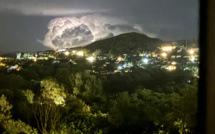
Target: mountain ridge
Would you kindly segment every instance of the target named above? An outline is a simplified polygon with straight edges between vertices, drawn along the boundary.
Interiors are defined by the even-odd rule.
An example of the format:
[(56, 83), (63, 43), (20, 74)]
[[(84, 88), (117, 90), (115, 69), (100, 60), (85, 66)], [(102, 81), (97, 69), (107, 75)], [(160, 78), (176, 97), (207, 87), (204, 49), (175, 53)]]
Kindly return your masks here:
[(88, 50), (91, 52), (93, 52), (99, 49), (100, 50), (104, 53), (120, 54), (129, 53), (127, 54), (137, 53), (141, 51), (150, 51), (159, 46), (163, 43), (163, 41), (159, 39), (155, 38), (151, 38), (144, 34), (143, 34), (132, 32), (133, 33), (128, 33), (120, 34), (120, 35), (109, 38), (104, 39), (102, 40), (96, 41), (88, 45), (82, 47), (72, 48), (70, 49), (83, 49), (83, 48)]

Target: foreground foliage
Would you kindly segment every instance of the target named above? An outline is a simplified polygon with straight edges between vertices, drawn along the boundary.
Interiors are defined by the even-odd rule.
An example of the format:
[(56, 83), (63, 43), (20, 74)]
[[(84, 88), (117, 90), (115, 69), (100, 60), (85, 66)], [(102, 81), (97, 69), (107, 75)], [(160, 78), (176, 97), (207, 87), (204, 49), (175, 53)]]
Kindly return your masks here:
[[(4, 72), (0, 73), (0, 84), (1, 82), (0, 92), (1, 96), (0, 101), (0, 131), (3, 133), (27, 133), (57, 134), (86, 134), (119, 133), (123, 134), (130, 133), (134, 134), (151, 133), (165, 133), (184, 134), (195, 133), (197, 105), (197, 87), (198, 81), (194, 80), (190, 83), (184, 83), (187, 78), (191, 79), (189, 75), (182, 75), (183, 72), (177, 71), (171, 73), (160, 70), (149, 70), (137, 69), (130, 73), (119, 73), (111, 75), (99, 75), (91, 74), (88, 70), (83, 71), (81, 67), (67, 64), (53, 64), (49, 61), (43, 62), (39, 63), (25, 63), (26, 68), (21, 72)], [(24, 72), (31, 72), (32, 75), (28, 75)], [(6, 81), (3, 79), (7, 79), (12, 85)], [(48, 67), (50, 71), (45, 71)]]

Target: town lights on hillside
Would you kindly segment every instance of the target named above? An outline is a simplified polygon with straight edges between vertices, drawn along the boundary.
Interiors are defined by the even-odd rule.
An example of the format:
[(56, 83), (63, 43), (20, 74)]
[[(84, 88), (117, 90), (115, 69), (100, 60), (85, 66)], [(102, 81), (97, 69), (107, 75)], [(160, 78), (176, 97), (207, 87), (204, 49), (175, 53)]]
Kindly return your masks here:
[(71, 53), (67, 51), (65, 52), (63, 53), (68, 56), (68, 55)]
[(6, 64), (0, 62), (0, 66), (6, 66)]
[(16, 71), (20, 71), (20, 69), (22, 68), (18, 67), (17, 66)]
[(176, 66), (168, 66), (166, 69), (171, 71), (176, 69)]
[(73, 50), (72, 53), (74, 54), (78, 51), (75, 50)]
[(82, 51), (78, 51), (76, 54), (79, 56), (83, 56), (84, 54), (84, 52)]
[(176, 65), (176, 62), (174, 61), (170, 64), (175, 65)]
[(195, 57), (193, 55), (190, 59), (191, 62), (194, 62), (195, 61)]
[(160, 54), (164, 57), (166, 57), (168, 55), (165, 53)]
[(146, 58), (144, 58), (143, 61), (144, 64), (148, 64), (148, 59)]
[(124, 59), (122, 57), (118, 57), (117, 60), (118, 61), (122, 61)]
[(66, 51), (65, 47), (64, 49), (59, 49), (58, 52), (62, 52)]
[(192, 55), (196, 52), (192, 49), (188, 51), (190, 52), (189, 53)]
[(124, 68), (122, 66), (118, 66), (117, 68), (118, 70), (122, 70)]
[(165, 46), (167, 47), (163, 47), (162, 50), (165, 51), (170, 51), (174, 48), (171, 46)]
[(90, 57), (86, 58), (89, 62), (92, 62), (96, 59), (93, 57)]

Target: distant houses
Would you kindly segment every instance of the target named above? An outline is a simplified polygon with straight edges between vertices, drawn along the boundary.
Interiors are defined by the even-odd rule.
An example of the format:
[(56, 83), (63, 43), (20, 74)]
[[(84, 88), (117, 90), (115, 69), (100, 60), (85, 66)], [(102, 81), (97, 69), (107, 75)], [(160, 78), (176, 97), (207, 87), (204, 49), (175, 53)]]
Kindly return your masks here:
[[(85, 59), (93, 65), (91, 72), (93, 73), (106, 74), (111, 74), (121, 72), (125, 72), (127, 73), (132, 72), (132, 68), (135, 66), (140, 68), (147, 69), (152, 68), (163, 69), (171, 71), (178, 69), (184, 69), (189, 70), (189, 65), (193, 65), (197, 66), (199, 62), (199, 49), (196, 47), (191, 48), (184, 45), (177, 45), (180, 43), (173, 42), (168, 45), (162, 45), (150, 51), (140, 51), (136, 53), (129, 54), (125, 53), (121, 55), (114, 55), (103, 53), (94, 54), (96, 53), (90, 53), (89, 50), (83, 49), (84, 50), (79, 49), (75, 50), (74, 48), (62, 49), (56, 51), (52, 50), (42, 52), (26, 53), (17, 53), (16, 59), (23, 60), (44, 60), (53, 59), (53, 63), (60, 63), (60, 60), (64, 59), (68, 59), (68, 63), (74, 64), (75, 65), (81, 63), (77, 61), (81, 57)], [(96, 64), (96, 68), (94, 63), (98, 63), (96, 62), (101, 62), (101, 64)]]

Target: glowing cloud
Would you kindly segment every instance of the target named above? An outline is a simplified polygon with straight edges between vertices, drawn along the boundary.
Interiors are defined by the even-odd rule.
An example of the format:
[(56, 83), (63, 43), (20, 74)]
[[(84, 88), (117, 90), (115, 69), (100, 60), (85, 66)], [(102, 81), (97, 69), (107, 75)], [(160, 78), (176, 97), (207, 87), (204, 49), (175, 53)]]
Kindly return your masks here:
[(118, 35), (123, 33), (130, 32), (142, 32), (142, 28), (136, 25), (132, 25), (125, 21), (116, 18), (104, 16), (96, 15), (85, 15), (87, 16), (77, 17), (70, 17), (56, 18), (50, 21), (48, 25), (48, 31), (45, 36), (43, 41), (38, 41), (49, 47), (55, 49), (67, 48), (72, 47), (87, 45), (95, 41), (109, 37)]

